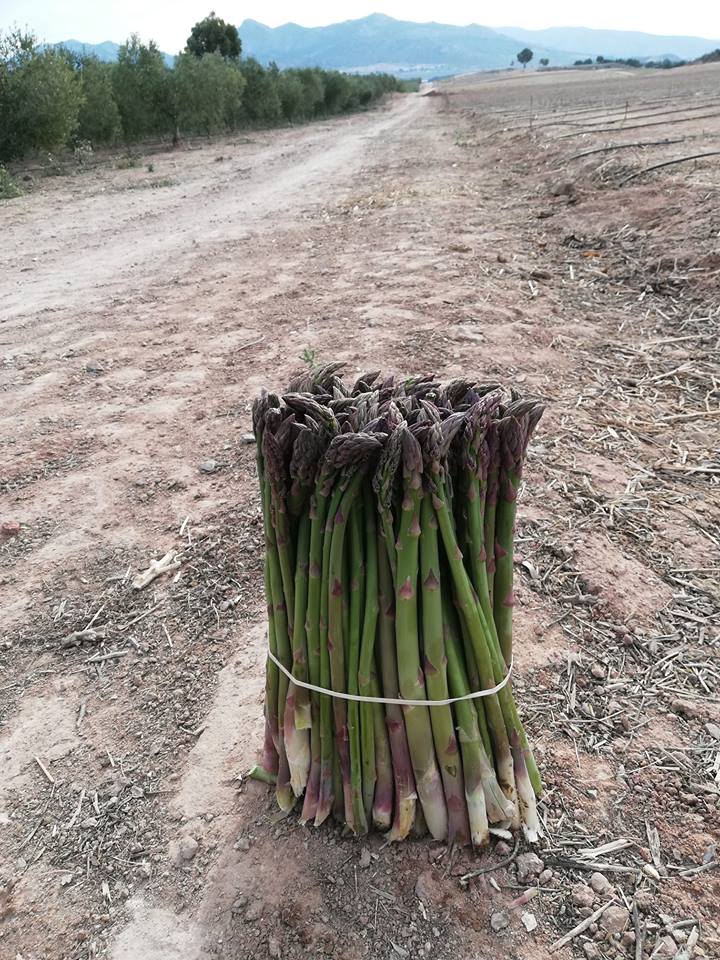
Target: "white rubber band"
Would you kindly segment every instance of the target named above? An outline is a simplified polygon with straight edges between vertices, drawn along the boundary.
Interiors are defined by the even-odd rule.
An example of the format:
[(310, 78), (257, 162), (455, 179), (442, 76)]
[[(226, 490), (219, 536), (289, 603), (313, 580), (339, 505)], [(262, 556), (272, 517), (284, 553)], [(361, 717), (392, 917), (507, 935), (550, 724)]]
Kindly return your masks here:
[(286, 676), (295, 685), (320, 694), (349, 701), (407, 706), (425, 706), (429, 707), (450, 705), (457, 702), (491, 696), (502, 690), (509, 682), (513, 667), (512, 658), (506, 675), (500, 683), (491, 688), (472, 692), (464, 696), (437, 700), (409, 700), (398, 698), (374, 697), (343, 693), (314, 685), (295, 678), (268, 648), (267, 656)]

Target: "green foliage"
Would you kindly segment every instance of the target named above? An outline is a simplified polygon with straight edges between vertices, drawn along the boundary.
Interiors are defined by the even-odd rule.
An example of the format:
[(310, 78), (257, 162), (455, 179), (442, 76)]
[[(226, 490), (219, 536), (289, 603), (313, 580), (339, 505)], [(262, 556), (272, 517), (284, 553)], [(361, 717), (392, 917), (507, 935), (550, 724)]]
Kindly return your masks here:
[(305, 346), (300, 356), (301, 361), (305, 363), (311, 370), (315, 368), (316, 364), (316, 350)]
[(527, 65), (533, 58), (533, 51), (529, 48), (525, 47), (517, 55), (517, 61), (523, 65), (523, 69), (525, 69)]
[(81, 58), (78, 63), (78, 70), (81, 81), (83, 100), (79, 113), (77, 134), (80, 139), (88, 141), (92, 144), (112, 143), (117, 140), (121, 132), (120, 113), (113, 92), (113, 65), (99, 61), (95, 56)]
[[(186, 52), (178, 56), (172, 69), (154, 42), (142, 43), (135, 34), (119, 49), (117, 63), (101, 63), (96, 57), (73, 54), (70, 50), (39, 49), (33, 36), (16, 30), (0, 37), (0, 162), (21, 157), (34, 150), (48, 151), (70, 145), (79, 163), (91, 155), (94, 145), (172, 135), (175, 141), (184, 133), (208, 135), (245, 126), (272, 126), (284, 122), (301, 122), (364, 108), (388, 93), (408, 89), (407, 85), (384, 73), (360, 76), (313, 68), (281, 70), (274, 64), (264, 67), (255, 59), (240, 60), (229, 26), (212, 14), (193, 29)], [(118, 161), (118, 167), (136, 165), (132, 159)]]
[(250, 58), (242, 61), (240, 69), (245, 80), (245, 94), (243, 99), (244, 117), (251, 122), (264, 125), (275, 125), (283, 119), (283, 113), (279, 90), (279, 72), (276, 66), (272, 65), (267, 69), (263, 68), (257, 60)]
[(14, 180), (7, 171), (4, 166), (0, 165), (0, 200), (4, 200), (13, 199), (20, 196), (22, 192)]
[(153, 40), (146, 45), (142, 44), (137, 35), (133, 35), (120, 49), (112, 76), (114, 97), (120, 116), (123, 135), (126, 141), (136, 140), (169, 132), (173, 127), (172, 91), (169, 76), (170, 72), (159, 49)]
[(33, 149), (48, 149), (67, 142), (77, 128), (82, 96), (80, 80), (62, 52), (51, 49), (39, 50), (33, 35), (16, 31), (0, 36), (0, 161), (20, 157)]
[(208, 135), (226, 128), (234, 129), (240, 118), (240, 106), (246, 81), (240, 70), (234, 63), (227, 61), (218, 53), (207, 53), (200, 57), (188, 53), (179, 55), (172, 73), (173, 101), (178, 129), (188, 132), (199, 132)]
[(204, 19), (195, 24), (187, 41), (186, 48), (188, 53), (200, 58), (207, 54), (217, 54), (224, 58), (238, 60), (241, 53), (241, 41), (236, 27), (217, 17), (213, 11)]
[(549, 59), (547, 58), (541, 58), (539, 61), (540, 65), (546, 67), (549, 65)]

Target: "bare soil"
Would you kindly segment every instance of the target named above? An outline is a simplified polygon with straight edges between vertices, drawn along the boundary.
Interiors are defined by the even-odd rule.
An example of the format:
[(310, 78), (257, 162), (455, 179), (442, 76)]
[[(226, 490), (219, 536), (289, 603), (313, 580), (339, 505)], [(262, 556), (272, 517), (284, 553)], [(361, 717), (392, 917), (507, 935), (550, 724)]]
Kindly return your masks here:
[[(720, 133), (719, 66), (655, 72), (614, 70), (464, 78), (440, 85), (436, 96), (406, 95), (363, 115), (163, 153), (121, 170), (111, 160), (59, 178), (36, 178), (26, 196), (0, 206), (0, 597), (0, 956), (26, 960), (266, 958), (545, 958), (552, 943), (604, 905), (612, 906), (553, 955), (560, 957), (720, 956), (718, 840), (720, 787), (718, 626), (720, 622), (719, 191), (718, 158), (681, 164), (622, 182), (655, 161), (712, 150)], [(305, 351), (361, 369), (495, 379), (547, 400), (548, 410), (531, 450), (518, 531), (517, 693), (546, 779), (541, 877), (511, 844), (450, 852), (423, 837), (393, 848), (376, 835), (360, 841), (279, 818), (267, 788), (244, 778), (261, 745), (264, 637), (260, 523), (248, 413), (260, 386), (283, 387)], [(182, 565), (142, 590), (132, 589), (133, 576), (172, 549)], [(631, 141), (682, 141), (629, 148)]]

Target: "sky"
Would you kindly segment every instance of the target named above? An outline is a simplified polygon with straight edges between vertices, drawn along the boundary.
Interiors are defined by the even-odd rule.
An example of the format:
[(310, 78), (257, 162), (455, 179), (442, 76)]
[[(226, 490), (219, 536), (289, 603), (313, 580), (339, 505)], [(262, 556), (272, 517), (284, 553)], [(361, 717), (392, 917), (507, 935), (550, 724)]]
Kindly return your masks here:
[(291, 21), (307, 26), (316, 26), (381, 12), (399, 19), (464, 24), (473, 22), (492, 27), (505, 25), (536, 29), (554, 26), (582, 26), (607, 29), (636, 30), (658, 34), (689, 35), (720, 40), (720, 4), (715, 0), (686, 0), (682, 4), (665, 0), (605, 0), (601, 3), (579, 5), (576, 0), (505, 0), (500, 4), (486, 5), (468, 0), (445, 0), (441, 3), (424, 0), (308, 0), (303, 4), (289, 0), (245, 0), (241, 3), (230, 0), (0, 0), (0, 30), (16, 25), (30, 27), (42, 41), (51, 42), (70, 39), (93, 43), (109, 40), (122, 43), (131, 32), (137, 32), (145, 40), (154, 39), (165, 52), (176, 53), (183, 47), (192, 25), (214, 8), (216, 14), (238, 25), (247, 17), (272, 26)]

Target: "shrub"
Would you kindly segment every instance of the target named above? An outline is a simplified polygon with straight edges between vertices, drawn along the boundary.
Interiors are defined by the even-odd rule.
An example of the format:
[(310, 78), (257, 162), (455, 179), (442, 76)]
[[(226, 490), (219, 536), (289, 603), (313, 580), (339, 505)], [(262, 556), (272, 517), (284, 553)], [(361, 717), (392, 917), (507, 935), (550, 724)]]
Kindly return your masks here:
[(0, 161), (21, 157), (30, 150), (49, 149), (66, 143), (77, 128), (79, 112), (82, 102), (82, 92), (79, 78), (62, 53), (52, 49), (39, 50), (34, 35), (15, 31), (7, 35), (0, 35)]
[(6, 200), (16, 198), (22, 194), (21, 190), (4, 166), (0, 165), (0, 200)]

